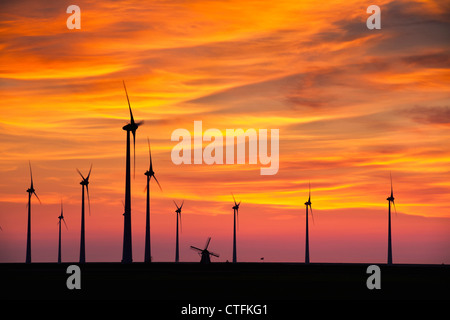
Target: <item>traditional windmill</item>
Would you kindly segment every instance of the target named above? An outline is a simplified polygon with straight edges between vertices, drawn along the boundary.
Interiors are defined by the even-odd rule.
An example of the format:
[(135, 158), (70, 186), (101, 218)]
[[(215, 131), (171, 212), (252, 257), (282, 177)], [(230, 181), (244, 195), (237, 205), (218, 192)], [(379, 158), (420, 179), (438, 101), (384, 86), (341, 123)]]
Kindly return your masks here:
[(210, 256), (220, 257), (219, 256), (219, 255), (215, 253), (208, 251), (207, 249), (209, 245), (211, 238), (210, 236), (207, 241), (204, 249), (196, 248), (198, 247), (191, 246), (191, 249), (198, 251), (198, 252), (201, 256), (201, 258), (200, 263), (204, 264), (211, 263)]

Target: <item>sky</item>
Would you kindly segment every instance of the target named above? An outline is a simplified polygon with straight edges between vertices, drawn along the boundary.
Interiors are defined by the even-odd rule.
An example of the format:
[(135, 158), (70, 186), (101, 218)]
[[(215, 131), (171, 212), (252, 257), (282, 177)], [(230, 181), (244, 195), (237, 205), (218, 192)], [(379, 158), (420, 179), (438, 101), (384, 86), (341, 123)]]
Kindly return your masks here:
[[(132, 182), (132, 221), (133, 261), (144, 261), (146, 175), (149, 164), (147, 137), (151, 143), (153, 166), (163, 191), (151, 181), (151, 237), (153, 261), (175, 261), (175, 201), (184, 201), (180, 239), (180, 261), (200, 261), (199, 255), (188, 246), (201, 246), (211, 237), (210, 249), (221, 256), (212, 262), (232, 260), (233, 212), (232, 192), (240, 202), (237, 261), (304, 262), (305, 253), (305, 207), (310, 185), (313, 216), (309, 216), (310, 262), (341, 262), (386, 263), (387, 255), (388, 198), (392, 176), (396, 212), (392, 212), (393, 263), (450, 263), (450, 41), (450, 4), (445, 1), (376, 1), (381, 10), (381, 29), (367, 29), (367, 2), (361, 1), (223, 1), (58, 1), (20, 1), (2, 1), (0, 8), (0, 227), (0, 262), (24, 262), (26, 253), (27, 207), (31, 162), (35, 190), (42, 203), (32, 197), (32, 262), (56, 262), (61, 200), (68, 229), (62, 228), (62, 260), (71, 262), (79, 259), (81, 214), (81, 179), (76, 168), (86, 175), (92, 163), (89, 189), (91, 210), (86, 212), (86, 262), (122, 260), (126, 132), (121, 128), (129, 122), (129, 112), (122, 81), (125, 81), (135, 121), (145, 121), (136, 132), (136, 172)], [(202, 130), (217, 129), (225, 135), (226, 129), (279, 130), (279, 169), (274, 175), (260, 175), (264, 163), (224, 164), (174, 164), (171, 154), (178, 142), (171, 139), (173, 131), (184, 128), (194, 136), (194, 121), (202, 121)], [(66, 8), (75, 3), (81, 10), (81, 29), (68, 29)], [(203, 149), (211, 142), (203, 141)]]

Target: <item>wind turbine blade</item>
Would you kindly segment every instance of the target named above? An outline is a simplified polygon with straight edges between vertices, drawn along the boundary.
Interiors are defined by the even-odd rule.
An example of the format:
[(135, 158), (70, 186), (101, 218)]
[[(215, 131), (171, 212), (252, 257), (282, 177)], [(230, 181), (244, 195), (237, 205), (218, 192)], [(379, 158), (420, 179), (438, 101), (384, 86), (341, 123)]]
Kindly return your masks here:
[(311, 213), (312, 220), (313, 224), (315, 224), (314, 219), (314, 217), (311, 205), (309, 205)]
[(136, 131), (134, 130), (132, 131), (133, 137), (133, 151), (134, 153), (133, 158), (134, 164), (133, 162), (134, 177), (132, 178), (135, 178), (135, 137)]
[(184, 202), (184, 201), (183, 199), (181, 206), (180, 207), (180, 211), (182, 209)]
[(63, 221), (65, 225), (66, 229), (67, 231), (68, 229), (68, 228), (64, 218), (62, 218)]
[(86, 178), (86, 180), (90, 180), (89, 179), (91, 172), (92, 168), (92, 164), (91, 164), (89, 172)]
[(135, 123), (136, 126), (138, 127), (144, 124), (145, 122), (143, 119), (142, 121), (136, 122)]
[(176, 202), (173, 200), (174, 203), (177, 208), (178, 210), (179, 208)]
[(391, 187), (391, 197), (393, 197), (393, 188), (392, 179), (392, 175), (390, 171), (390, 175)]
[(30, 176), (31, 180), (31, 188), (33, 188), (33, 180), (32, 175), (31, 162), (29, 161)]
[(79, 170), (80, 169), (76, 168), (77, 171), (82, 178), (84, 180), (85, 180), (84, 176), (82, 174)]
[[(182, 232), (182, 225), (181, 212), (179, 214), (180, 228), (181, 234)], [(178, 212), (177, 215), (178, 217)]]
[(237, 205), (235, 198), (233, 193), (230, 194), (232, 194), (235, 205)]
[(311, 194), (310, 181), (309, 183), (309, 195), (308, 202), (310, 202)]
[(149, 153), (150, 165), (149, 169), (150, 167), (149, 171), (152, 171), (150, 170), (152, 167), (152, 163), (151, 150), (149, 138), (147, 136), (148, 143)]
[(35, 191), (33, 193), (36, 197), (38, 200), (40, 204), (42, 204), (41, 201), (37, 195)]
[(125, 90), (128, 104), (129, 108), (130, 114), (131, 123), (134, 124), (134, 120), (132, 112), (130, 103), (127, 91), (124, 80), (123, 82), (123, 85)]
[(394, 206), (394, 210), (397, 217), (397, 213), (395, 203), (393, 200), (392, 202)]
[(89, 213), (90, 216), (91, 214), (90, 201), (89, 192), (88, 185), (86, 185), (86, 189), (88, 201)]
[(162, 188), (157, 179), (154, 174), (153, 177), (157, 183), (161, 191), (162, 191)]

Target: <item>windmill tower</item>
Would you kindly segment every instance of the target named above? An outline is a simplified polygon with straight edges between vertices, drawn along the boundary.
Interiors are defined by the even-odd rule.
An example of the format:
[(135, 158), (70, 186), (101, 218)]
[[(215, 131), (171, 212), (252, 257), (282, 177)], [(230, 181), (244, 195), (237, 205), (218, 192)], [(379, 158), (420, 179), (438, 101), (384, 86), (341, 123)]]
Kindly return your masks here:
[(132, 263), (132, 242), (131, 219), (131, 188), (130, 165), (130, 131), (133, 135), (134, 153), (135, 156), (135, 138), (136, 131), (142, 122), (136, 123), (134, 120), (128, 96), (125, 84), (125, 82), (123, 82), (124, 87), (128, 103), (130, 115), (130, 122), (122, 128), (127, 132), (126, 160), (126, 176), (125, 199), (124, 226), (123, 244), (123, 248), (122, 263)]
[(151, 152), (149, 139), (148, 138), (149, 156), (150, 161), (149, 168), (144, 174), (147, 176), (147, 182), (146, 189), (147, 193), (146, 204), (146, 221), (145, 244), (145, 251), (144, 262), (151, 262), (151, 258), (150, 225), (150, 181), (153, 176), (154, 179), (162, 192), (162, 189), (157, 179), (153, 170)]
[(179, 223), (180, 225), (180, 231), (181, 229), (181, 210), (183, 206), (184, 202), (184, 199), (180, 207), (179, 208), (177, 204), (174, 200), (174, 203), (177, 208), (175, 211), (176, 215), (176, 245), (175, 262), (179, 262)]
[(233, 261), (231, 262), (235, 263), (237, 262), (237, 258), (236, 241), (236, 227), (238, 223), (238, 212), (241, 201), (238, 203), (237, 204), (234, 195), (232, 194), (234, 202), (235, 205), (231, 208), (234, 210), (233, 216), (234, 215), (233, 234)]
[(28, 195), (28, 215), (27, 232), (27, 236), (26, 257), (26, 263), (31, 263), (31, 197), (34, 193), (40, 204), (41, 202), (35, 191), (33, 183), (32, 171), (31, 167), (31, 163), (29, 161), (29, 163), (31, 182), (30, 188), (27, 189)]
[(91, 173), (92, 167), (92, 163), (88, 174), (86, 178), (82, 175), (80, 171), (77, 169), (77, 171), (82, 178), (82, 180), (80, 183), (82, 186), (82, 198), (81, 219), (81, 227), (80, 248), (80, 255), (79, 262), (81, 263), (85, 263), (85, 209), (85, 188), (87, 195), (88, 199), (89, 213), (90, 215), (90, 206), (89, 191), (88, 187), (89, 183), (89, 178)]
[(198, 252), (201, 256), (200, 264), (207, 264), (211, 263), (210, 256), (220, 257), (219, 256), (219, 255), (213, 252), (207, 251), (211, 238), (210, 236), (207, 241), (204, 249), (201, 249), (197, 247), (191, 246), (191, 249), (198, 251)]
[(309, 253), (309, 234), (308, 215), (308, 208), (310, 209), (312, 218), (313, 218), (313, 216), (311, 204), (311, 196), (310, 183), (309, 186), (309, 197), (307, 202), (305, 202), (306, 210), (306, 230), (305, 249), (305, 264), (307, 264), (310, 262)]
[(391, 229), (391, 201), (394, 206), (395, 213), (396, 211), (394, 199), (395, 200), (393, 193), (392, 176), (393, 175), (390, 175), (391, 185), (391, 192), (390, 196), (386, 199), (388, 202), (388, 255), (387, 264), (391, 265), (393, 263), (392, 258), (392, 248)]
[(59, 233), (58, 250), (58, 263), (61, 263), (61, 219), (64, 223), (67, 230), (68, 228), (63, 216), (63, 205), (61, 200), (61, 212), (59, 218), (58, 216), (59, 222), (58, 221), (59, 227)]

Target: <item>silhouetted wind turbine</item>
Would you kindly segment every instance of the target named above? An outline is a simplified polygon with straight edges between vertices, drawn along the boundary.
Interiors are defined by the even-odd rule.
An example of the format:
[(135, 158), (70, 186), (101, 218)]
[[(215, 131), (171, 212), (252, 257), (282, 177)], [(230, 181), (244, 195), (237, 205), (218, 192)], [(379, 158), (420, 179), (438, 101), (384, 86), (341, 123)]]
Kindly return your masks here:
[(31, 182), (30, 188), (27, 189), (28, 195), (28, 217), (27, 234), (27, 238), (26, 259), (26, 263), (31, 263), (31, 197), (34, 193), (40, 204), (41, 202), (35, 191), (33, 183), (32, 171), (31, 167), (31, 163), (29, 161), (29, 163)]
[(390, 196), (385, 200), (387, 200), (389, 205), (388, 208), (388, 260), (387, 262), (389, 265), (392, 264), (392, 250), (391, 231), (391, 201), (394, 206), (395, 213), (396, 211), (394, 199), (395, 200), (393, 193), (392, 176), (390, 173), (391, 187), (391, 192)]
[(126, 178), (125, 201), (124, 224), (123, 249), (122, 263), (132, 263), (132, 243), (131, 220), (131, 196), (130, 161), (130, 131), (133, 135), (134, 153), (135, 156), (135, 136), (136, 131), (142, 122), (135, 123), (133, 116), (127, 92), (124, 80), (123, 83), (126, 95), (130, 113), (130, 122), (122, 128), (127, 132), (126, 161)]
[(150, 161), (149, 168), (144, 174), (147, 176), (147, 183), (146, 188), (147, 192), (146, 209), (146, 222), (145, 245), (145, 253), (144, 262), (151, 262), (151, 253), (150, 230), (150, 181), (153, 176), (154, 179), (162, 192), (162, 189), (156, 177), (155, 178), (155, 173), (153, 170), (151, 152), (150, 143), (148, 138), (149, 156)]
[(58, 221), (59, 227), (59, 233), (58, 258), (58, 263), (61, 263), (61, 219), (64, 223), (67, 230), (68, 228), (63, 216), (63, 205), (61, 200), (61, 212), (59, 218), (58, 216), (59, 222)]
[(235, 205), (232, 207), (234, 211), (234, 223), (233, 242), (233, 263), (236, 263), (237, 261), (236, 242), (236, 222), (238, 225), (238, 212), (241, 201), (238, 203), (237, 204), (234, 195), (232, 194)]
[(215, 253), (208, 251), (207, 249), (209, 245), (211, 238), (210, 236), (207, 241), (204, 249), (201, 249), (197, 247), (191, 246), (190, 247), (190, 248), (195, 250), (198, 251), (199, 254), (201, 254), (201, 259), (200, 263), (205, 264), (209, 263), (211, 262), (210, 257), (210, 255), (217, 257), (219, 257), (219, 255)]
[(314, 221), (311, 204), (311, 196), (310, 183), (309, 186), (309, 197), (307, 202), (305, 202), (306, 210), (306, 232), (305, 251), (305, 262), (306, 264), (310, 262), (309, 255), (309, 235), (308, 216), (308, 207), (309, 207), (313, 221), (314, 223)]
[(175, 205), (177, 208), (175, 211), (177, 215), (176, 218), (176, 247), (175, 262), (179, 262), (179, 223), (180, 225), (180, 230), (182, 230), (181, 221), (181, 210), (183, 206), (184, 202), (184, 199), (180, 207), (178, 207), (177, 203), (174, 201), (173, 201)]
[(88, 184), (89, 186), (89, 178), (91, 173), (92, 167), (92, 163), (88, 174), (86, 178), (84, 177), (78, 169), (76, 169), (79, 174), (82, 178), (83, 179), (80, 183), (82, 186), (82, 198), (81, 219), (81, 229), (80, 250), (80, 263), (85, 263), (85, 199), (84, 201), (85, 187), (86, 189), (88, 199), (89, 213), (90, 215), (90, 202)]

